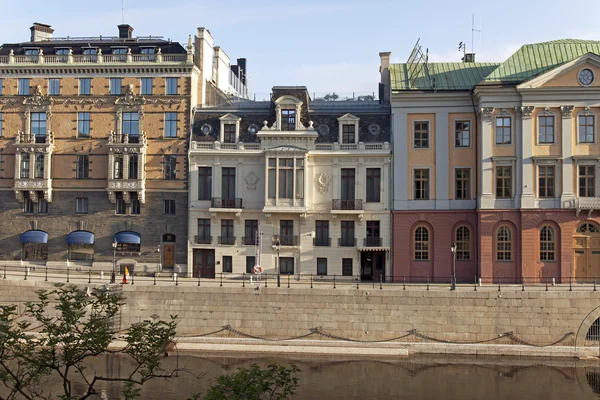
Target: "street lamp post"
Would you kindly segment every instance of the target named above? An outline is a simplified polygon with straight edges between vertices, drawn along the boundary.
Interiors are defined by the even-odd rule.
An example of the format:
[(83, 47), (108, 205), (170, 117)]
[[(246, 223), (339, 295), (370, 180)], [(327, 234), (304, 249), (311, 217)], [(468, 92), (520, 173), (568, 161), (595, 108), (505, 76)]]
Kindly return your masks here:
[(112, 245), (113, 251), (113, 267), (111, 277), (111, 283), (113, 283), (113, 285), (116, 281), (116, 249), (118, 244), (116, 240), (117, 239), (113, 239)]
[(277, 239), (276, 242), (276, 248), (277, 258), (276, 262), (277, 282), (277, 287), (280, 287), (280, 239)]
[(451, 247), (452, 257), (452, 271), (451, 286), (451, 290), (455, 290), (456, 288), (456, 275), (455, 271), (456, 257), (456, 244), (452, 243)]

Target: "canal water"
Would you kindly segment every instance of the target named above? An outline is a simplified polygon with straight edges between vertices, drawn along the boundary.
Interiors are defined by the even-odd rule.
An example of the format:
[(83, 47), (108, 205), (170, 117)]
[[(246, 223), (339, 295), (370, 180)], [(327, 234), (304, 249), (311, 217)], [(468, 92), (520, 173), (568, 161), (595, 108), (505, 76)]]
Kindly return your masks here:
[[(459, 400), (474, 399), (494, 400), (499, 399), (523, 400), (540, 399), (600, 399), (600, 362), (596, 361), (502, 358), (446, 357), (431, 357), (415, 356), (405, 359), (358, 359), (334, 357), (309, 357), (291, 358), (281, 357), (202, 355), (195, 354), (164, 358), (164, 368), (173, 368), (178, 366), (189, 370), (199, 377), (183, 372), (170, 381), (154, 380), (145, 384), (142, 393), (142, 399), (185, 400), (191, 393), (198, 392), (204, 393), (217, 376), (234, 372), (253, 363), (263, 366), (273, 363), (284, 364), (294, 364), (302, 370), (299, 374), (300, 387), (293, 399), (303, 400), (326, 399), (362, 400), (367, 399), (455, 399)], [(126, 360), (113, 356), (103, 356), (94, 360), (91, 366), (100, 374), (113, 377), (125, 373), (132, 367)], [(120, 388), (114, 384), (102, 384), (97, 388), (104, 390), (107, 399), (119, 399)]]

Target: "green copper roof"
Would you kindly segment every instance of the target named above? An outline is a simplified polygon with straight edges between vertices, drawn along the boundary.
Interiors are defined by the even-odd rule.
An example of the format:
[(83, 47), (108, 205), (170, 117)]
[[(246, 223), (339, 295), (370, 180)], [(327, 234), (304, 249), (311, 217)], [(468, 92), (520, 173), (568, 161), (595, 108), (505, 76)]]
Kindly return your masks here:
[(427, 91), (432, 90), (442, 91), (469, 90), (479, 83), (482, 79), (498, 67), (498, 63), (472, 63), (455, 62), (451, 63), (428, 63), (429, 78), (427, 78), (425, 70), (422, 66), (419, 68), (414, 65), (410, 67), (411, 73), (417, 77), (409, 81), (409, 64), (391, 64), (390, 69), (391, 85), (392, 91), (419, 90), (423, 90)]
[(600, 55), (600, 41), (566, 39), (540, 43), (524, 45), (499, 66), (484, 79), (482, 83), (488, 83), (497, 82), (507, 84), (518, 84), (535, 77), (562, 64), (580, 57), (588, 53), (594, 53)]

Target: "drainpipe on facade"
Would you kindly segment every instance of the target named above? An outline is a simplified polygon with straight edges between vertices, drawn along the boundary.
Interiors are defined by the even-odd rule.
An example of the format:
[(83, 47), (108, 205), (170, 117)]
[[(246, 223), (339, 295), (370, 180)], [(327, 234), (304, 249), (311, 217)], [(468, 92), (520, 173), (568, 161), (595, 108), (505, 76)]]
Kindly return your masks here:
[[(470, 90), (470, 95), (475, 119), (473, 141), (476, 151), (476, 162), (479, 163), (478, 131), (479, 118), (475, 102), (474, 95), (474, 89)], [(476, 281), (481, 276), (480, 272), (481, 264), (481, 251), (480, 253), (481, 237), (478, 230), (480, 230), (478, 213), (477, 198), (475, 207), (477, 222), (477, 252)], [(477, 165), (474, 171), (475, 172), (476, 192), (477, 197), (479, 194), (479, 183), (478, 179), (479, 173), (479, 165)]]

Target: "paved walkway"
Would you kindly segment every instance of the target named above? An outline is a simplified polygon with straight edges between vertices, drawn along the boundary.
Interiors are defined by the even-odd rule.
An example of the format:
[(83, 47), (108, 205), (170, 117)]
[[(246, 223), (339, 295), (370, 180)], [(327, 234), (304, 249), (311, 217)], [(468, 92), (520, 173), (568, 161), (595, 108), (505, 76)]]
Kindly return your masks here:
[[(332, 277), (325, 278), (303, 275), (299, 281), (296, 276), (281, 275), (280, 280), (280, 289), (306, 289), (310, 288), (322, 290), (355, 290), (360, 289), (369, 290), (421, 291), (425, 290), (438, 291), (451, 291), (450, 283), (401, 283), (360, 282), (349, 280), (347, 276), (334, 281)], [(110, 283), (110, 270), (102, 275), (97, 272), (77, 270), (47, 270), (43, 267), (27, 272), (25, 268), (11, 267), (6, 269), (0, 268), (0, 279), (12, 280), (45, 281), (59, 283), (63, 283), (103, 285)], [(129, 277), (127, 284), (140, 285), (172, 286), (187, 287), (223, 287), (227, 288), (238, 287), (255, 288), (257, 284), (256, 276), (247, 275), (229, 278), (218, 276), (214, 279), (204, 279), (163, 276), (154, 277), (148, 276), (139, 276)], [(493, 283), (479, 285), (460, 283), (456, 284), (456, 291), (462, 292), (469, 291), (583, 291), (600, 291), (600, 283), (597, 288), (593, 282), (565, 284), (554, 284), (550, 283), (501, 284)], [(261, 276), (259, 283), (261, 288), (277, 288), (277, 282), (276, 275)], [(122, 283), (123, 275), (116, 276), (116, 283)]]

